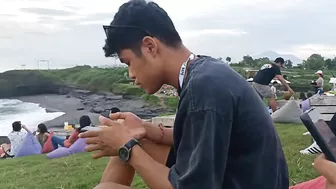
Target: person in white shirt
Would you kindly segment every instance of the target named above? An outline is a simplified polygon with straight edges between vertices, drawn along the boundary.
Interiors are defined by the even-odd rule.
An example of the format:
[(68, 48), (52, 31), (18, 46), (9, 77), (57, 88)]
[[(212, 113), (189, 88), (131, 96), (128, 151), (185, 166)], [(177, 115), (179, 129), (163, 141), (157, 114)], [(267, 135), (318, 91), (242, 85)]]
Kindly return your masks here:
[(274, 95), (275, 95), (275, 99), (277, 99), (277, 95), (276, 94), (277, 90), (275, 86), (277, 83), (275, 80), (272, 84), (271, 89)]
[(324, 92), (323, 87), (324, 87), (324, 83), (323, 72), (322, 70), (318, 70), (315, 74), (319, 77), (318, 78), (315, 82), (316, 84), (315, 88), (316, 86), (316, 93), (321, 94), (325, 93)]
[[(17, 121), (12, 124), (13, 130), (12, 132), (8, 134), (8, 137), (10, 141), (11, 145), (10, 150), (8, 153), (9, 156), (15, 156), (22, 145), (25, 137), (26, 137), (27, 132), (30, 132), (27, 128), (26, 126), (22, 125), (20, 121)], [(26, 131), (22, 131), (23, 128)]]

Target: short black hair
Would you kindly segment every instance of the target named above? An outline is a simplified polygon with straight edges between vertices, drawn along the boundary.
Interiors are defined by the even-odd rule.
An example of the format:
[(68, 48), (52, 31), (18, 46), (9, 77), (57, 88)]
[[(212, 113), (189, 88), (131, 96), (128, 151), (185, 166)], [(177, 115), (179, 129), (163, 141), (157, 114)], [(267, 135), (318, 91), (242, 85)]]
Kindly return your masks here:
[(81, 116), (79, 121), (80, 127), (80, 129), (87, 126), (91, 125), (91, 120), (89, 116), (85, 115)]
[(114, 113), (120, 112), (120, 109), (118, 107), (114, 107), (110, 109), (112, 110), (109, 112)]
[(103, 48), (106, 57), (114, 57), (118, 55), (122, 49), (131, 49), (137, 56), (141, 55), (140, 49), (141, 43), (144, 37), (149, 36), (156, 38), (166, 45), (170, 47), (176, 48), (180, 46), (182, 42), (180, 35), (178, 34), (172, 21), (164, 9), (154, 2), (147, 2), (144, 0), (130, 0), (130, 1), (121, 5), (119, 9), (110, 25), (104, 27), (107, 38), (105, 41), (105, 45)]
[(22, 127), (22, 125), (20, 121), (16, 121), (12, 123), (12, 125), (13, 131), (17, 132), (21, 131)]
[(284, 64), (285, 62), (283, 58), (281, 57), (279, 57), (275, 59), (274, 62), (277, 63)]

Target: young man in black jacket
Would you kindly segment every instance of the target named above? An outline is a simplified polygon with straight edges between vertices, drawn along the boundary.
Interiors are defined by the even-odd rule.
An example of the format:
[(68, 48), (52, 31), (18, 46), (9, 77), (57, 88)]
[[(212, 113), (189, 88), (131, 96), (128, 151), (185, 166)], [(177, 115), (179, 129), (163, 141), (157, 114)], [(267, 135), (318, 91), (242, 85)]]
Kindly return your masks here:
[[(174, 86), (178, 91), (180, 99), (173, 129), (144, 122), (134, 114), (121, 112), (110, 115), (111, 120), (101, 117), (101, 124), (110, 126), (97, 131), (89, 131), (80, 135), (88, 141), (87, 151), (99, 151), (92, 156), (96, 158), (107, 156), (111, 157), (100, 184), (97, 188), (128, 188), (136, 171), (151, 189), (228, 189), (288, 189), (289, 184), (286, 161), (272, 120), (265, 108), (260, 98), (250, 85), (236, 72), (227, 65), (216, 59), (206, 56), (197, 56), (184, 46), (180, 37), (167, 13), (155, 3), (142, 0), (133, 0), (122, 5), (110, 25), (104, 27), (107, 36), (105, 48), (105, 56), (118, 56), (122, 62), (128, 65), (129, 75), (142, 88), (149, 94), (157, 92), (164, 83)], [(112, 120), (123, 119), (122, 124)]]

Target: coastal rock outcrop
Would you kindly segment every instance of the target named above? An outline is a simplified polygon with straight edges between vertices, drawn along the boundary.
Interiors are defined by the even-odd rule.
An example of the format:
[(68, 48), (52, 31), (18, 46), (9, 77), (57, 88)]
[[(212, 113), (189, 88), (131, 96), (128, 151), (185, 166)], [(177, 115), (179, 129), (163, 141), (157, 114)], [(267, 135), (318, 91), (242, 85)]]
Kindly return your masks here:
[(29, 71), (26, 70), (22, 71), (11, 71), (5, 72), (0, 74), (0, 98), (14, 97), (19, 96), (25, 96), (43, 94), (59, 94), (60, 90), (63, 86), (56, 81), (50, 78), (44, 76), (41, 72), (37, 71)]

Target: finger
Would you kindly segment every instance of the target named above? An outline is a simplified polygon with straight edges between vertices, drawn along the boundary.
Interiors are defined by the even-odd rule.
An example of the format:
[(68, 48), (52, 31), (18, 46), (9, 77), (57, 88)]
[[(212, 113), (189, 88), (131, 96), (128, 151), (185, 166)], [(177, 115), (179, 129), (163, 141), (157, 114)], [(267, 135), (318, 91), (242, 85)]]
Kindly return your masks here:
[(92, 144), (99, 144), (100, 141), (98, 137), (90, 137), (92, 138), (87, 138), (85, 142), (87, 142), (85, 143), (89, 145)]
[(131, 114), (132, 113), (128, 112), (116, 112), (118, 113), (114, 113), (110, 114), (110, 118), (113, 120), (124, 119), (122, 120), (127, 119), (125, 118)]
[(93, 145), (87, 145), (85, 148), (86, 151), (89, 152), (100, 150), (102, 150), (102, 149), (101, 145), (95, 144), (91, 144)]
[(78, 135), (80, 138), (84, 138), (97, 137), (98, 136), (100, 131), (88, 131), (81, 133)]
[(327, 180), (331, 183), (336, 183), (336, 178), (335, 174), (336, 170), (336, 163), (332, 162), (328, 160), (326, 160), (324, 155), (320, 155), (322, 156), (317, 157), (314, 163), (314, 166), (317, 171), (321, 173), (322, 176), (326, 177)]
[(99, 120), (102, 125), (111, 126), (120, 125), (120, 123), (116, 121), (114, 121), (110, 119), (106, 118), (103, 116), (99, 116)]
[(97, 159), (105, 156), (105, 153), (102, 151), (98, 151), (94, 153), (93, 152), (92, 157), (93, 159)]

